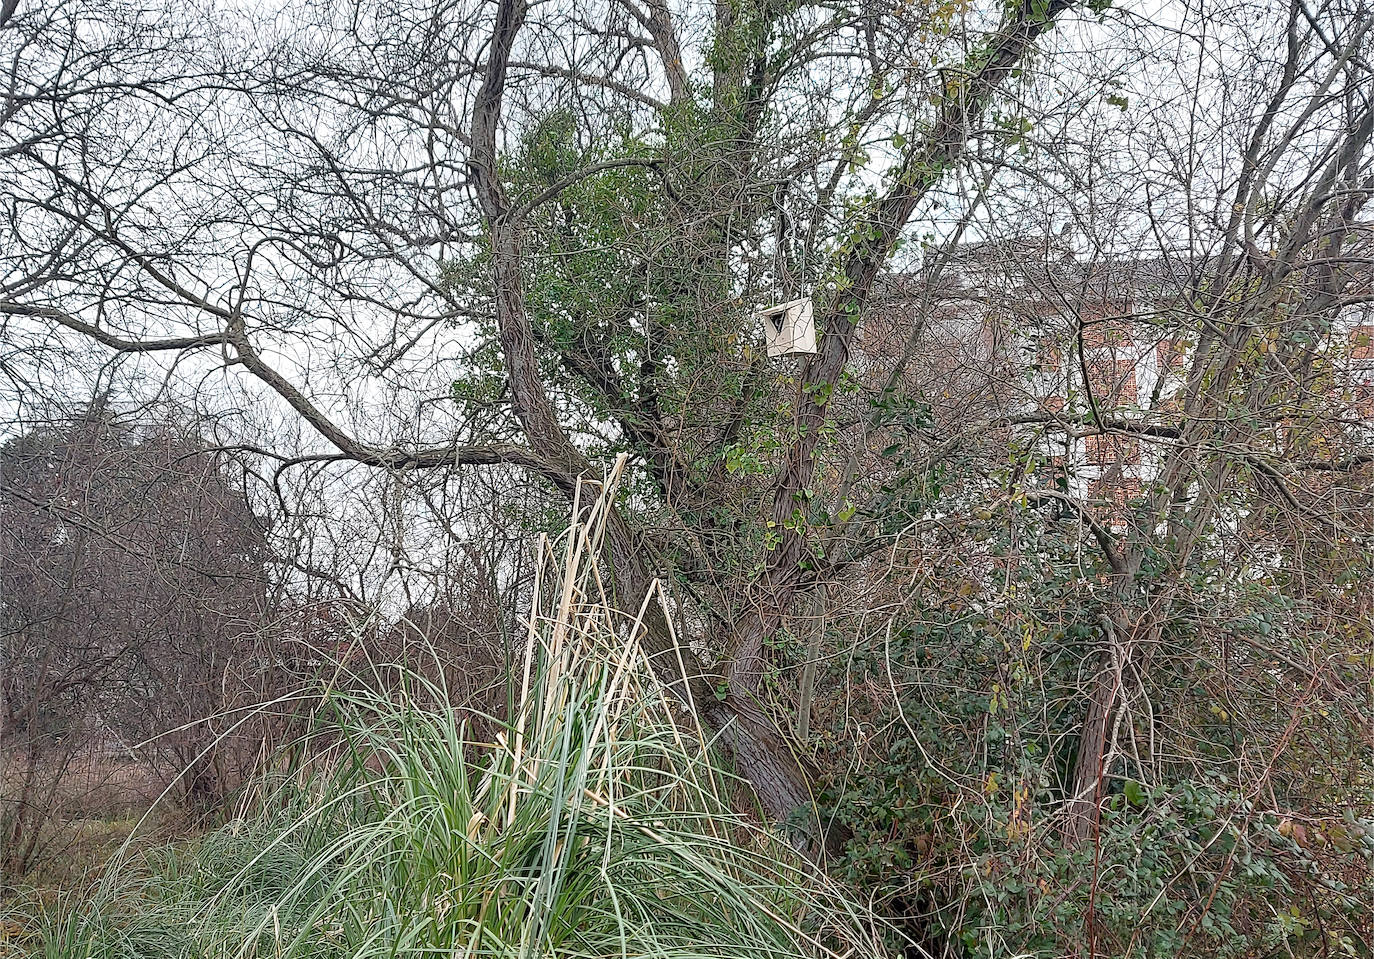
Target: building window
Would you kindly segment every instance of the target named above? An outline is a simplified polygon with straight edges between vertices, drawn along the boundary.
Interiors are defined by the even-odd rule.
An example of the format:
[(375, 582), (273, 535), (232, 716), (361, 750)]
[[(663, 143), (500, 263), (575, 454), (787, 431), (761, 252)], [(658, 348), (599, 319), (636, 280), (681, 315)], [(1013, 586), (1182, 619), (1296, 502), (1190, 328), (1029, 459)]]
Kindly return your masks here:
[(1131, 360), (1106, 357), (1090, 360), (1087, 365), (1089, 384), (1094, 396), (1100, 403), (1115, 404), (1133, 404), (1137, 402), (1138, 393), (1137, 389), (1136, 364)]
[(1349, 348), (1350, 358), (1356, 360), (1374, 360), (1374, 325), (1365, 324), (1356, 327), (1349, 332)]
[(1122, 466), (1131, 466), (1140, 464), (1140, 446), (1138, 440), (1132, 437), (1115, 434), (1094, 434), (1085, 437), (1085, 449), (1088, 462), (1099, 467)]

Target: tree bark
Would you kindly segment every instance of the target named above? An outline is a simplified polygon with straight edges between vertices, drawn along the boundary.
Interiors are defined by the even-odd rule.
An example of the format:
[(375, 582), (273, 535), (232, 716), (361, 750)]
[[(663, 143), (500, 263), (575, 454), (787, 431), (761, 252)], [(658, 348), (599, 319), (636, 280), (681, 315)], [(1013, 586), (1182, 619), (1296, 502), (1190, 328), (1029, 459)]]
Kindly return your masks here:
[(1079, 844), (1093, 837), (1098, 825), (1111, 727), (1116, 713), (1116, 702), (1119, 694), (1117, 670), (1109, 663), (1096, 674), (1089, 700), (1089, 708), (1080, 733), (1079, 750), (1072, 777), (1066, 834), (1071, 844)]

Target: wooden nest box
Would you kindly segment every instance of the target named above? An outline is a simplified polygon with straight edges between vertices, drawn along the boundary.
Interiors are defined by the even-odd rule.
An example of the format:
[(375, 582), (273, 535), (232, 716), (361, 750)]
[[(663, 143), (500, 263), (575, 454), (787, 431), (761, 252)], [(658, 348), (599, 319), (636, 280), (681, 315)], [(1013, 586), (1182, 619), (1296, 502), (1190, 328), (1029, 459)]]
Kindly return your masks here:
[(763, 321), (767, 337), (767, 354), (771, 358), (793, 355), (815, 354), (817, 351), (813, 301), (809, 296), (779, 304), (762, 311), (758, 315)]

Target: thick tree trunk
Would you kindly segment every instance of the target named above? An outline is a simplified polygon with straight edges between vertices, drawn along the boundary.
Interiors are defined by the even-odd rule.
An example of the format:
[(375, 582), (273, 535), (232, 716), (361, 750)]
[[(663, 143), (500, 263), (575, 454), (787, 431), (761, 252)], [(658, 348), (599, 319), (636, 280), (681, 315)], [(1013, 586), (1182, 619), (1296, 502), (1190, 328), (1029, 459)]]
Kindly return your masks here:
[[(1108, 645), (1097, 654), (1097, 671), (1088, 694), (1088, 709), (1080, 732), (1079, 749), (1071, 779), (1066, 836), (1070, 843), (1079, 843), (1094, 837), (1100, 818), (1100, 810), (1110, 772), (1109, 767), (1114, 734), (1124, 702), (1130, 698), (1124, 685), (1127, 676), (1138, 677), (1145, 675), (1161, 634), (1161, 626), (1169, 606), (1167, 594), (1154, 596), (1151, 610), (1137, 610), (1134, 616), (1125, 611), (1131, 608), (1123, 601), (1115, 616), (1102, 618)], [(1118, 583), (1119, 596), (1124, 596), (1138, 573), (1138, 565), (1131, 563), (1123, 567), (1122, 580)]]
[(821, 817), (816, 806), (817, 771), (801, 752), (796, 741), (770, 718), (762, 706), (763, 679), (768, 666), (764, 640), (782, 625), (784, 605), (797, 591), (789, 587), (757, 601), (743, 619), (735, 623), (733, 649), (724, 683), (726, 694), (723, 704), (733, 731), (730, 743), (740, 770), (752, 783), (764, 810), (775, 823), (785, 824), (800, 847), (817, 856), (838, 854), (845, 837), (839, 828)]
[(706, 710), (708, 723), (724, 731), (722, 737), (732, 754), (739, 772), (749, 781), (762, 809), (771, 821), (787, 829), (798, 847), (817, 854), (837, 852), (842, 838), (820, 820), (815, 803), (816, 773), (795, 750), (792, 744), (754, 703), (735, 697), (729, 697)]
[(726, 676), (705, 668), (686, 644), (675, 640), (653, 582), (626, 536), (628, 532), (616, 516), (608, 540), (620, 590), (619, 604), (638, 607), (645, 595), (656, 596), (644, 610), (645, 644), (661, 679), (695, 707), (697, 718), (708, 731), (717, 734), (740, 774), (749, 782), (766, 817), (789, 830), (797, 845), (815, 856), (837, 854), (844, 838), (842, 832), (819, 817), (815, 803), (817, 773), (762, 708), (759, 695), (763, 666), (763, 621), (745, 623), (747, 634), (737, 646), (741, 654), (732, 659)]

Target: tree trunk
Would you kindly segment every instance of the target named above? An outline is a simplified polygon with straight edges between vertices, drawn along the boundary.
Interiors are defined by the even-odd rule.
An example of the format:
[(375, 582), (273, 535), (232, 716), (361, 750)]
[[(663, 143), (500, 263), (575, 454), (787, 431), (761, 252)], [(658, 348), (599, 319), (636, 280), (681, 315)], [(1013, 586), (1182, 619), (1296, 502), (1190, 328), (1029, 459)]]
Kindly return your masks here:
[(843, 840), (834, 829), (822, 822), (815, 805), (815, 772), (787, 739), (754, 703), (734, 697), (706, 709), (708, 723), (724, 732), (722, 737), (732, 754), (739, 771), (750, 783), (761, 807), (771, 821), (786, 828), (797, 846), (816, 855), (837, 853)]
[(719, 736), (719, 742), (728, 751), (739, 772), (750, 784), (767, 819), (788, 828), (799, 846), (815, 856), (838, 853), (844, 837), (841, 832), (818, 816), (815, 804), (816, 772), (761, 707), (758, 695), (763, 666), (763, 621), (748, 623), (726, 676), (704, 668), (687, 643), (675, 639), (652, 579), (626, 537), (628, 532), (619, 516), (612, 516), (607, 544), (619, 584), (618, 601), (622, 608), (638, 607), (646, 595), (654, 597), (644, 610), (645, 646), (661, 680), (685, 702), (692, 702), (701, 725)]
[(816, 807), (817, 769), (804, 757), (795, 741), (768, 716), (762, 705), (763, 678), (768, 667), (764, 639), (783, 624), (782, 608), (796, 590), (790, 587), (758, 600), (741, 621), (737, 621), (724, 683), (726, 696), (722, 704), (732, 731), (730, 745), (741, 773), (752, 783), (764, 810), (773, 821), (787, 826), (798, 846), (816, 857), (838, 854), (846, 836), (835, 824), (824, 821)]
[(1108, 653), (1094, 681), (1087, 714), (1080, 735), (1079, 749), (1072, 778), (1066, 834), (1071, 843), (1079, 844), (1093, 836), (1098, 822), (1109, 742), (1109, 732), (1114, 721), (1118, 691), (1118, 673)]

